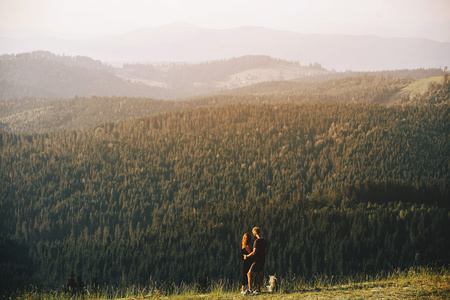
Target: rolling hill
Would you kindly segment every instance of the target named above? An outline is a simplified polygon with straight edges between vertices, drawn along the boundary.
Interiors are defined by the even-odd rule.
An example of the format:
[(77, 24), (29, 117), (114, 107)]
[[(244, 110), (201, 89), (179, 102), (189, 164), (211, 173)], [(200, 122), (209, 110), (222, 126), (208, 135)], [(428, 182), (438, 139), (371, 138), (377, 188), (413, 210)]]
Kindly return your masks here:
[(100, 62), (87, 57), (75, 57), (55, 55), (49, 52), (43, 51), (37, 51), (29, 53), (25, 53), (14, 55), (2, 55), (0, 58), (0, 98), (6, 99), (11, 98), (25, 97), (32, 98), (40, 97), (49, 98), (63, 98), (79, 96), (91, 96), (95, 95), (110, 96), (118, 95), (145, 96), (164, 97), (165, 90), (160, 88), (147, 86), (140, 84), (135, 84), (122, 80), (114, 74), (114, 70)]
[(284, 61), (264, 56), (248, 56), (220, 61), (214, 61), (196, 64), (171, 64), (161, 65), (127, 64), (119, 68), (114, 68), (92, 58), (77, 56), (73, 57), (56, 55), (45, 51), (35, 51), (35, 52), (12, 55), (1, 55), (0, 60), (0, 98), (6, 99), (22, 97), (57, 98), (103, 96), (145, 97), (159, 99), (170, 99), (190, 97), (201, 94), (212, 93), (220, 90), (249, 85), (263, 81), (299, 79), (329, 73), (318, 65), (302, 66), (298, 63)]
[(308, 78), (332, 73), (322, 68), (319, 63), (303, 66), (296, 62), (290, 62), (266, 56), (259, 55), (246, 55), (248, 56), (237, 57), (225, 60), (207, 61), (202, 63), (188, 64), (176, 64), (176, 63), (160, 65), (132, 64), (126, 64), (121, 68), (116, 68), (116, 73), (121, 77), (142, 82), (148, 81), (150, 85), (154, 84), (172, 89), (181, 89), (185, 86), (198, 89), (197, 95), (203, 88), (204, 92), (214, 92), (220, 90), (226, 90), (238, 87), (251, 85), (259, 82), (293, 80), (301, 81)]
[[(342, 103), (415, 104), (428, 104), (448, 103), (450, 95), (448, 76), (444, 84), (444, 77), (432, 77), (432, 79), (415, 80), (411, 78), (394, 78), (388, 73), (386, 77), (376, 72), (376, 75), (363, 74), (358, 76), (314, 82), (278, 81), (258, 83), (235, 89), (225, 90), (213, 94), (195, 97), (190, 99), (167, 101), (148, 98), (113, 97), (77, 97), (66, 99), (49, 99), (33, 98), (0, 100), (0, 128), (12, 132), (49, 132), (65, 130), (85, 130), (105, 122), (116, 122), (123, 119), (146, 116), (169, 111), (176, 111), (201, 107), (212, 107), (240, 103), (262, 104), (291, 103), (338, 102)], [(410, 71), (405, 73), (412, 75), (434, 74), (440, 70), (419, 70), (415, 72)], [(148, 70), (150, 66), (145, 66), (142, 70)], [(434, 82), (430, 87), (428, 82)], [(421, 92), (417, 93), (419, 85)]]
[[(113, 67), (92, 58), (79, 56), (63, 56), (44, 51), (36, 51), (14, 55), (0, 55), (0, 99), (27, 98), (65, 98), (98, 96), (99, 97), (143, 97), (157, 99), (180, 99), (215, 93), (222, 91), (226, 92), (241, 87), (246, 87), (261, 83), (280, 81), (311, 82), (318, 82), (341, 78), (358, 76), (365, 74), (358, 72), (330, 72), (317, 63), (306, 65), (265, 56), (256, 55), (237, 57), (225, 60), (209, 61), (194, 64), (180, 63), (158, 64), (154, 65), (141, 63), (125, 64), (121, 67)], [(374, 72), (368, 74), (387, 76), (398, 78), (408, 77), (416, 79), (422, 79), (434, 76), (442, 75), (443, 71), (439, 69), (417, 69)]]

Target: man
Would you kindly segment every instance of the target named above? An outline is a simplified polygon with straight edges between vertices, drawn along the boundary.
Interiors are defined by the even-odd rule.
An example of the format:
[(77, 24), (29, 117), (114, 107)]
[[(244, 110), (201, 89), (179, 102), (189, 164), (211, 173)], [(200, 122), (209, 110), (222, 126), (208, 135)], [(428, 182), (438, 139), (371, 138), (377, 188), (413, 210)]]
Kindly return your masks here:
[(267, 249), (267, 241), (261, 236), (261, 232), (258, 227), (254, 227), (252, 230), (253, 235), (257, 238), (254, 243), (253, 247), (253, 251), (249, 254), (244, 256), (243, 258), (254, 257), (254, 262), (251, 266), (249, 272), (247, 273), (248, 277), (249, 291), (248, 289), (247, 294), (251, 294), (254, 292), (251, 290), (252, 284), (252, 278), (254, 273), (258, 273), (258, 287), (256, 292), (260, 292), (263, 277), (263, 273), (265, 262), (265, 256)]

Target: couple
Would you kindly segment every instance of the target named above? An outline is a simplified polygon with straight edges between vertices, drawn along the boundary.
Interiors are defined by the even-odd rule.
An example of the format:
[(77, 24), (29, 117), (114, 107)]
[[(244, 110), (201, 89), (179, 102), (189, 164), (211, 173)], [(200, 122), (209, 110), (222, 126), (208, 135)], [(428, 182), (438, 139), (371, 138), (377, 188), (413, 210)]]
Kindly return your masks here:
[[(252, 230), (253, 235), (257, 238), (253, 245), (253, 249), (251, 249), (251, 236), (249, 233), (245, 233), (242, 240), (241, 252), (243, 257), (242, 266), (242, 294), (251, 294), (254, 292), (251, 290), (252, 284), (252, 278), (254, 273), (258, 273), (258, 287), (256, 292), (260, 292), (263, 277), (263, 273), (265, 261), (265, 256), (267, 249), (267, 243), (265, 239), (261, 236), (261, 232), (258, 227), (254, 227)], [(248, 291), (245, 290), (248, 283)]]

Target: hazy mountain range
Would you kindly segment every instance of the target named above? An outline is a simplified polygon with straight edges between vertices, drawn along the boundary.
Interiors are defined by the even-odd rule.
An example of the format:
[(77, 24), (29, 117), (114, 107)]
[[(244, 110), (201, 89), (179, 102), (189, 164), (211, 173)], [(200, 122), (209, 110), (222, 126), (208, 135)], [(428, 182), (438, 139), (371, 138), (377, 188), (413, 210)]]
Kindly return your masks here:
[(116, 68), (85, 56), (77, 56), (57, 55), (47, 51), (34, 51), (12, 55), (5, 54), (0, 56), (0, 99), (23, 97), (64, 98), (79, 96), (114, 96), (147, 97), (161, 99), (171, 99), (188, 97), (246, 86), (260, 82), (291, 80), (309, 80), (313, 77), (331, 73), (317, 64), (312, 64), (305, 66), (295, 63), (264, 56), (245, 56), (226, 60), (212, 61), (194, 64), (169, 64), (161, 65), (139, 64), (125, 64), (121, 67)]
[(258, 27), (243, 27), (219, 30), (199, 28), (184, 24), (176, 23), (151, 29), (144, 29), (120, 35), (88, 39), (68, 39), (38, 36), (23, 38), (0, 37), (0, 53), (19, 53), (37, 50), (46, 50), (59, 54), (87, 56), (110, 63), (153, 62), (195, 62), (224, 59), (246, 55), (265, 55), (286, 60), (297, 61), (301, 64), (320, 63), (325, 69), (364, 71), (422, 68), (443, 68), (450, 63), (450, 43), (438, 42), (432, 40), (419, 38), (384, 38), (373, 36), (332, 35), (316, 34), (304, 34)]
[[(11, 55), (0, 55), (0, 99), (11, 99), (19, 97), (62, 98), (100, 96), (108, 96), (148, 97), (156, 99), (177, 99), (225, 91), (230, 94), (230, 90), (260, 83), (281, 82), (285, 81), (296, 82), (315, 82), (360, 75), (356, 72), (334, 72), (326, 70), (318, 63), (306, 65), (261, 55), (250, 55), (224, 60), (220, 60), (191, 64), (186, 63), (157, 65), (137, 63), (133, 64), (125, 64), (120, 67), (113, 67), (98, 60), (83, 56), (67, 56), (57, 55), (47, 51), (35, 51)], [(443, 69), (414, 69), (410, 70), (402, 70), (373, 72), (374, 75), (391, 76), (398, 78), (406, 77), (420, 79), (442, 75)]]

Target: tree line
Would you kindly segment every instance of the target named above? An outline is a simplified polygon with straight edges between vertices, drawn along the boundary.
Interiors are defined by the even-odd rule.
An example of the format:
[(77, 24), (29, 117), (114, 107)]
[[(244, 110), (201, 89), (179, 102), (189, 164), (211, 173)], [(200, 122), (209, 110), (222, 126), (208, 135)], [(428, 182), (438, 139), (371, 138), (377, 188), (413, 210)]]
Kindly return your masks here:
[[(359, 76), (313, 83), (291, 82), (266, 82), (231, 91), (225, 91), (221, 93), (184, 100), (165, 101), (146, 98), (112, 97), (76, 97), (69, 99), (52, 99), (28, 98), (0, 100), (0, 130), (26, 133), (71, 130), (85, 130), (106, 122), (114, 122), (128, 118), (133, 118), (157, 114), (162, 112), (228, 105), (241, 103), (258, 104), (330, 102), (347, 103), (385, 103), (390, 104), (396, 101), (401, 90), (415, 81), (409, 77), (400, 79), (389, 76), (363, 74)], [(404, 94), (404, 103), (420, 104), (428, 102), (436, 104), (448, 101), (448, 80), (445, 84), (435, 83), (428, 92), (441, 95), (431, 102), (425, 97), (418, 96), (411, 101), (408, 93)]]

